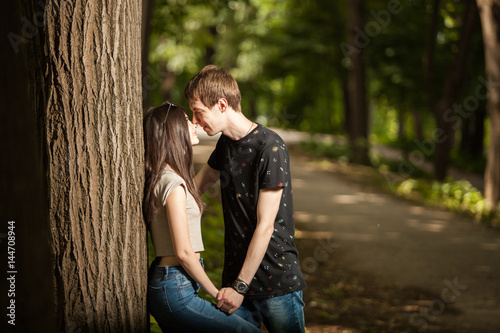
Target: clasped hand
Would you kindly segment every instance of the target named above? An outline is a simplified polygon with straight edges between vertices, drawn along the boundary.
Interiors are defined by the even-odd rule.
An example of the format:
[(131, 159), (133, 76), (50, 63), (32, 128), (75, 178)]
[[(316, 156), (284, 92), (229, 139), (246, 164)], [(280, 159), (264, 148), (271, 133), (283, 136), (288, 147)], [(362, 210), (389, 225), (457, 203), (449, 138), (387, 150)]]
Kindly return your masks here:
[(216, 297), (217, 307), (222, 311), (228, 314), (231, 314), (239, 308), (242, 303), (244, 299), (244, 295), (240, 294), (230, 287), (226, 287), (219, 290)]

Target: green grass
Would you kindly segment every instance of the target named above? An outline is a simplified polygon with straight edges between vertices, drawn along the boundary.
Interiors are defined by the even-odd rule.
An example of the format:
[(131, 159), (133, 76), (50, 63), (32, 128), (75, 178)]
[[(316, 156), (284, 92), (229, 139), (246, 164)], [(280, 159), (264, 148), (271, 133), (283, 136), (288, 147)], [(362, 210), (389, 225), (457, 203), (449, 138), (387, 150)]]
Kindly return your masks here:
[(496, 225), (500, 219), (500, 213), (494, 214), (490, 213), (486, 208), (485, 200), (481, 192), (465, 180), (454, 181), (451, 177), (442, 182), (410, 178), (397, 184), (396, 190), (396, 194), (405, 198), (418, 201), (430, 206), (435, 206), (457, 212), (464, 213), (473, 217), (477, 221), (490, 225)]

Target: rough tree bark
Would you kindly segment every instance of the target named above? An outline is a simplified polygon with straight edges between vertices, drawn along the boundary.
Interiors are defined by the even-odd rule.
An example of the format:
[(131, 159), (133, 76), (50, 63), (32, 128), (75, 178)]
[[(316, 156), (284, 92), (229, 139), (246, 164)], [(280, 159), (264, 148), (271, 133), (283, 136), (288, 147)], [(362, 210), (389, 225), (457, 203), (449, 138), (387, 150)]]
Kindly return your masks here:
[(365, 46), (360, 43), (358, 39), (360, 38), (359, 33), (355, 28), (364, 29), (364, 0), (351, 0), (349, 3), (349, 26), (348, 31), (350, 44), (354, 45), (355, 49), (350, 54), (351, 67), (348, 76), (348, 90), (349, 108), (350, 114), (348, 120), (348, 127), (349, 141), (351, 153), (351, 161), (355, 163), (366, 165), (370, 164), (368, 153), (369, 149), (368, 136), (368, 110), (366, 100), (365, 69), (363, 57), (363, 50)]
[(487, 156), (487, 164), (485, 172), (485, 196), (487, 207), (493, 211), (497, 211), (500, 200), (500, 60), (499, 56), (500, 52), (500, 0), (477, 0), (477, 4), (480, 12), (483, 34), (483, 40), (485, 51), (485, 58), (486, 72), (488, 75), (488, 91), (487, 110), (490, 122), (490, 135), (489, 146)]
[(33, 92), (37, 115), (41, 119), (39, 137), (45, 158), (43, 164), (46, 173), (52, 246), (56, 312), (58, 331), (69, 332), (144, 332), (148, 326), (146, 307), (147, 261), (146, 233), (141, 212), (143, 184), (143, 156), (141, 74), (141, 2), (137, 0), (85, 0), (40, 2), (26, 0), (25, 5), (28, 18), (41, 11), (46, 19), (36, 38), (32, 39)]

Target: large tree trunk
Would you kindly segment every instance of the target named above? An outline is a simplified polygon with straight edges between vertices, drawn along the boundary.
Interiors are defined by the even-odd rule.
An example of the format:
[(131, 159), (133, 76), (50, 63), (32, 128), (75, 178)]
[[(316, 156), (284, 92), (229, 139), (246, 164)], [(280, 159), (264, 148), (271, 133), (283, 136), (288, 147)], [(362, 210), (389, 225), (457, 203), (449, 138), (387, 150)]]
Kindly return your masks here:
[(354, 28), (364, 27), (364, 0), (351, 0), (349, 3), (350, 23), (349, 30), (349, 40), (351, 45), (354, 45), (355, 50), (350, 53), (351, 67), (348, 76), (348, 92), (350, 112), (349, 121), (349, 139), (351, 154), (351, 161), (358, 164), (369, 165), (370, 163), (368, 155), (368, 111), (366, 101), (365, 67), (363, 57), (363, 50), (365, 46), (360, 43), (361, 33)]
[(486, 73), (488, 73), (488, 91), (487, 110), (490, 121), (490, 137), (487, 158), (487, 165), (485, 173), (485, 196), (487, 207), (495, 212), (498, 208), (498, 204), (500, 200), (500, 60), (499, 56), (500, 52), (500, 0), (478, 0), (477, 3), (480, 10), (480, 14), (482, 25), (485, 54)]
[(453, 145), (454, 133), (454, 124), (447, 115), (448, 111), (453, 109), (453, 104), (456, 100), (458, 96), (463, 83), (467, 56), (469, 52), (471, 39), (476, 24), (477, 16), (477, 7), (474, 0), (467, 0), (458, 48), (459, 50), (455, 55), (444, 82), (443, 93), (440, 99), (436, 98), (432, 64), (433, 65), (437, 28), (437, 24), (440, 2), (436, 0), (433, 5), (433, 11), (426, 54), (424, 57), (424, 70), (430, 103), (436, 120), (439, 136), (435, 138), (436, 144), (434, 171), (434, 175), (437, 180), (442, 180), (446, 177), (448, 168), (450, 151)]
[(44, 163), (48, 188), (49, 215), (51, 231), (56, 310), (58, 331), (73, 332), (143, 332), (148, 326), (146, 307), (147, 261), (146, 233), (141, 212), (141, 203), (143, 187), (143, 150), (141, 92), (141, 2), (136, 0), (122, 0), (96, 1), (76, 0), (72, 1), (50, 1), (44, 6), (34, 1), (27, 1), (27, 16), (31, 17), (37, 12), (45, 13), (45, 23), (39, 30), (39, 39), (33, 39), (33, 90), (38, 116), (41, 120), (40, 139), (45, 156)]

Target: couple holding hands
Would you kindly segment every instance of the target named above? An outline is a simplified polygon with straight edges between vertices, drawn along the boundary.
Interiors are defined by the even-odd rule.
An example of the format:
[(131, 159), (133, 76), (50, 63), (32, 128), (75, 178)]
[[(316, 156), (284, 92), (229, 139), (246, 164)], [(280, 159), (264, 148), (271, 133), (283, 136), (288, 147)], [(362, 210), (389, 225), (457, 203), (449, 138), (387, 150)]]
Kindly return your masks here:
[[(241, 111), (241, 95), (235, 79), (225, 70), (211, 65), (204, 68), (190, 80), (185, 89), (185, 95), (193, 112), (193, 120), (190, 121), (184, 110), (178, 105), (167, 103), (147, 111), (144, 120), (145, 154), (146, 173), (143, 208), (146, 222), (151, 235), (156, 257), (149, 270), (148, 281), (148, 308), (164, 332), (261, 332), (260, 328), (263, 323), (269, 332), (305, 332), (302, 291), (306, 284), (301, 271), (294, 239), (294, 218), (289, 154), (286, 145), (278, 135), (269, 129), (246, 118)], [(219, 179), (220, 183), (225, 229), (225, 251), (222, 287), (219, 291), (206, 274), (200, 254), (204, 249), (200, 226), (201, 215), (204, 207), (200, 195)], [(208, 135), (222, 134), (206, 165), (194, 177), (192, 146), (200, 143), (195, 130), (199, 124)], [(214, 298), (215, 304), (197, 296), (200, 287)]]

